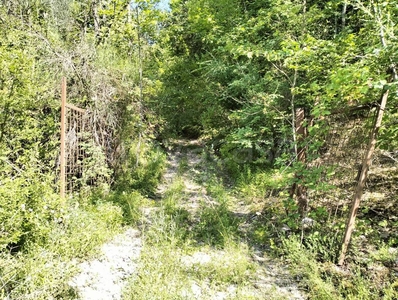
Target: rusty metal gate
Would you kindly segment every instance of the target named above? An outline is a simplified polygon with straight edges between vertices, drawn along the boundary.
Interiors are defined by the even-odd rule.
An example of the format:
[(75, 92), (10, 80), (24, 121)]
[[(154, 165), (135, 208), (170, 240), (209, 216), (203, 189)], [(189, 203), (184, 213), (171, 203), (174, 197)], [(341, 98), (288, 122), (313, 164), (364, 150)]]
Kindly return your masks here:
[(66, 194), (71, 194), (79, 189), (81, 185), (81, 180), (83, 177), (85, 152), (83, 146), (83, 134), (85, 129), (86, 117), (86, 110), (80, 108), (72, 104), (66, 102), (67, 87), (66, 78), (62, 78), (61, 109), (61, 125), (60, 158), (60, 195), (64, 198)]

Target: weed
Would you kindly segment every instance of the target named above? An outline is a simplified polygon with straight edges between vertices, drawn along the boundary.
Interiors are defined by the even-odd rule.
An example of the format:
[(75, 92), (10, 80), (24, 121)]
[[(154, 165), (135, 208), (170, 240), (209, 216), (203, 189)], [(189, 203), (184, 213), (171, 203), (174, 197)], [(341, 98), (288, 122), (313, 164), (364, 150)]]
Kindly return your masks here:
[(222, 184), (216, 180), (213, 179), (208, 182), (206, 186), (207, 193), (216, 201), (219, 203), (224, 204), (226, 205), (229, 201), (230, 200), (227, 192)]
[(361, 268), (353, 266), (352, 270), (348, 272), (343, 270), (331, 263), (320, 263), (316, 260), (316, 256), (312, 252), (301, 245), (298, 238), (293, 236), (288, 239), (283, 239), (283, 246), (285, 250), (285, 258), (291, 262), (291, 266), (293, 271), (296, 275), (301, 277), (301, 284), (306, 285), (311, 299), (363, 299), (367, 300), (376, 299), (395, 299), (398, 295), (396, 290), (386, 283), (386, 278), (379, 280), (366, 276)]
[[(243, 284), (248, 281), (249, 277), (254, 273), (255, 265), (248, 259), (249, 255), (249, 251), (246, 245), (230, 242), (225, 245), (224, 249), (219, 251), (210, 251), (205, 247), (201, 249), (203, 257), (208, 257), (208, 260), (194, 262), (189, 267), (188, 271), (199, 280), (207, 280), (216, 285), (231, 284)], [(211, 254), (206, 254), (207, 251)]]
[(77, 272), (76, 263), (76, 258), (84, 259), (97, 253), (99, 246), (121, 229), (122, 217), (122, 212), (120, 208), (109, 203), (102, 203), (95, 206), (86, 205), (78, 207), (76, 202), (70, 202), (64, 209), (63, 213), (56, 213), (52, 221), (47, 223), (46, 240), (27, 240), (23, 248), (17, 253), (12, 255), (3, 251), (0, 255), (0, 276), (1, 280), (0, 295), (14, 299), (41, 299), (45, 300), (58, 298), (63, 299), (75, 299), (74, 291), (67, 284), (68, 280)]
[(240, 175), (237, 183), (237, 187), (241, 194), (245, 196), (246, 199), (248, 199), (248, 204), (254, 201), (262, 200), (266, 197), (269, 197), (274, 195), (278, 195), (282, 189), (286, 186), (289, 179), (289, 176), (284, 175), (280, 172), (276, 170), (258, 171), (252, 171), (248, 166)]
[(318, 261), (325, 262), (325, 261), (336, 262), (340, 251), (341, 241), (342, 232), (336, 228), (330, 228), (327, 226), (322, 228), (319, 226), (318, 230), (314, 229), (310, 232), (304, 234), (303, 240), (303, 244), (310, 252), (314, 254)]
[(60, 257), (55, 253), (41, 247), (31, 247), (29, 254), (19, 254), (16, 256), (11, 256), (4, 253), (0, 256), (0, 275), (2, 282), (2, 287), (0, 290), (0, 295), (6, 299), (22, 299), (41, 300), (53, 299), (60, 296), (63, 299), (72, 299), (68, 297), (74, 294), (73, 290), (67, 285), (67, 280), (75, 271), (74, 265), (67, 259)]
[(167, 201), (171, 203), (173, 203), (173, 205), (177, 205), (180, 198), (183, 198), (183, 194), (185, 186), (183, 181), (181, 177), (178, 177), (174, 179), (172, 184), (165, 193), (163, 202)]
[(216, 251), (208, 246), (201, 246), (180, 236), (179, 229), (173, 219), (163, 213), (158, 213), (146, 236), (146, 241), (142, 253), (141, 262), (136, 276), (132, 277), (128, 286), (125, 291), (125, 299), (160, 299), (193, 299), (197, 298), (204, 299), (214, 299), (217, 294), (231, 286), (239, 285), (243, 287), (247, 284), (249, 276), (253, 274), (254, 266), (250, 261), (247, 248), (233, 243), (226, 245), (224, 250)]
[(177, 175), (181, 175), (185, 173), (189, 168), (188, 160), (187, 157), (184, 157), (180, 159), (178, 166)]
[(133, 143), (130, 150), (129, 155), (126, 159), (125, 165), (121, 166), (117, 176), (117, 180), (114, 188), (119, 191), (124, 191), (126, 192), (136, 190), (140, 191), (144, 195), (153, 195), (163, 173), (166, 164), (165, 159), (165, 154), (159, 149), (153, 148), (149, 149), (147, 145), (141, 145), (142, 149), (138, 152), (139, 156), (137, 159), (137, 145)]
[(371, 259), (378, 261), (388, 266), (390, 265), (394, 265), (396, 263), (397, 259), (398, 250), (390, 247), (388, 244), (382, 244), (381, 247), (370, 255)]
[(301, 284), (306, 284), (310, 295), (315, 299), (338, 299), (336, 290), (331, 280), (325, 280), (321, 275), (321, 271), (312, 253), (302, 246), (298, 238), (292, 236), (287, 239), (284, 239), (282, 244), (285, 251), (286, 257), (292, 263), (292, 267), (295, 275), (301, 277)]
[(199, 217), (199, 221), (194, 227), (193, 231), (196, 239), (202, 240), (209, 244), (214, 246), (223, 247), (228, 241), (233, 240), (237, 238), (239, 223), (239, 219), (237, 218), (228, 210), (227, 203), (223, 203), (212, 206), (208, 206), (204, 201), (201, 206)]
[(137, 222), (141, 220), (142, 216), (142, 212), (141, 207), (145, 205), (150, 206), (151, 205), (148, 199), (143, 197), (138, 191), (132, 191), (130, 192), (117, 192), (113, 193), (107, 197), (107, 200), (111, 202), (120, 206), (123, 212), (123, 217), (124, 223), (130, 225), (137, 224)]

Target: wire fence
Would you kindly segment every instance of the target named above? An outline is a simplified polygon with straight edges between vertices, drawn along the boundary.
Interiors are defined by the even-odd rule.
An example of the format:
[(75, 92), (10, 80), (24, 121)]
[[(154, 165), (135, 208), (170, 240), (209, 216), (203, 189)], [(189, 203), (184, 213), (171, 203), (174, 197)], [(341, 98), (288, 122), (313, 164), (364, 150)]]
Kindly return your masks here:
[[(315, 209), (320, 207), (326, 208), (329, 214), (333, 213), (345, 216), (347, 208), (351, 205), (362, 168), (362, 163), (368, 146), (370, 133), (374, 123), (377, 109), (373, 107), (350, 110), (329, 115), (314, 123), (316, 130), (309, 129), (309, 133), (305, 141), (307, 153), (307, 160), (305, 166), (312, 178), (303, 180), (304, 184), (311, 182), (314, 185), (308, 186), (307, 193), (309, 207)], [(398, 156), (398, 151), (389, 152), (376, 148), (369, 171), (362, 198), (360, 214), (373, 217), (376, 224), (387, 215), (398, 214)], [(398, 229), (398, 217), (394, 220), (397, 226), (393, 227)], [(311, 145), (316, 145), (313, 151), (311, 153)]]
[(82, 143), (83, 134), (85, 130), (86, 116), (86, 111), (74, 105), (67, 102), (67, 85), (66, 78), (63, 78), (61, 88), (61, 118), (60, 151), (60, 194), (63, 199), (66, 194), (71, 194), (80, 188), (79, 179), (83, 177), (85, 156), (85, 152)]
[(86, 111), (77, 107), (67, 104), (66, 121), (66, 137), (65, 144), (66, 148), (65, 155), (65, 181), (66, 193), (71, 194), (75, 191), (79, 190), (82, 184), (81, 179), (83, 178), (84, 164), (86, 154), (83, 146), (84, 140), (85, 125), (87, 121), (87, 116)]
[(364, 155), (368, 145), (369, 135), (375, 116), (375, 109), (363, 108), (362, 110), (342, 112), (325, 117), (321, 122), (322, 132), (318, 132), (308, 138), (317, 141), (320, 145), (312, 159), (307, 164), (308, 168), (318, 171), (318, 179), (319, 185), (309, 191), (309, 199), (314, 199), (329, 204), (338, 205), (347, 203), (352, 200), (354, 193), (355, 186), (358, 181)]

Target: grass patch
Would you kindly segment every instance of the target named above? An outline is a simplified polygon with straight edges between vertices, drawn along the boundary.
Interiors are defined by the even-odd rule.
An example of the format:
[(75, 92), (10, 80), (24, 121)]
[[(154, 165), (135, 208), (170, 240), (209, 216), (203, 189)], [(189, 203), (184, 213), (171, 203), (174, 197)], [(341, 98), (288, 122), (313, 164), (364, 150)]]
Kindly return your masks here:
[(210, 205), (206, 202), (202, 202), (199, 215), (199, 222), (194, 225), (193, 233), (196, 239), (201, 240), (210, 245), (217, 247), (222, 247), (232, 240), (236, 240), (238, 235), (239, 219), (232, 214), (228, 209), (228, 204), (224, 202), (220, 204)]
[(302, 277), (301, 284), (307, 288), (310, 299), (362, 299), (366, 300), (377, 299), (397, 299), (398, 295), (396, 287), (387, 283), (386, 278), (379, 280), (366, 276), (363, 269), (359, 266), (354, 267), (350, 270), (346, 270), (339, 268), (330, 262), (320, 263), (315, 259), (315, 254), (301, 246), (298, 238), (292, 237), (283, 241), (284, 250), (286, 259), (292, 263), (292, 269), (296, 276)]
[(188, 159), (187, 157), (182, 157), (179, 161), (177, 172), (177, 175), (181, 176), (183, 174), (187, 171), (189, 170), (189, 166)]
[(165, 169), (166, 165), (166, 155), (159, 149), (148, 145), (142, 142), (138, 152), (137, 149), (138, 141), (131, 143), (129, 154), (125, 159), (125, 163), (121, 165), (117, 173), (115, 185), (114, 187), (116, 191), (123, 192), (139, 191), (146, 196), (153, 196)]
[(181, 230), (174, 218), (163, 212), (157, 214), (145, 237), (145, 242), (137, 275), (132, 277), (124, 294), (125, 299), (197, 299), (214, 299), (218, 293), (228, 293), (228, 299), (234, 299), (238, 290), (244, 288), (248, 282), (249, 276), (253, 274), (255, 267), (250, 259), (248, 247), (232, 243), (225, 245), (224, 249), (217, 250), (210, 246), (202, 245), (191, 239), (187, 238), (186, 233), (182, 235)]
[(30, 299), (34, 300), (61, 299), (76, 299), (75, 291), (68, 285), (68, 281), (78, 272), (77, 266), (79, 259), (85, 259), (96, 254), (100, 245), (120, 231), (122, 220), (122, 209), (109, 203), (93, 205), (83, 205), (78, 207), (75, 202), (66, 207), (63, 213), (58, 215), (52, 222), (47, 225), (48, 234), (45, 241), (28, 241), (21, 250), (14, 254), (4, 251), (0, 253), (0, 276), (1, 280), (0, 295), (2, 299)]
[(142, 206), (150, 206), (152, 205), (148, 198), (146, 198), (137, 191), (125, 191), (121, 192), (115, 192), (110, 195), (106, 198), (108, 201), (115, 204), (121, 208), (123, 213), (123, 220), (124, 224), (133, 225), (137, 224), (142, 218)]

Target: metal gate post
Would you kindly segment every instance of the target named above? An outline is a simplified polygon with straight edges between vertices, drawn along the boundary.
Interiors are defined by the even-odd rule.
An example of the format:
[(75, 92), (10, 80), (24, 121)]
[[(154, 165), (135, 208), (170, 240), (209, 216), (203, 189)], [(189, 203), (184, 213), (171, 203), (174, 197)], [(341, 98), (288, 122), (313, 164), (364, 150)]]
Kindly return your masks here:
[(60, 169), (61, 167), (60, 174), (60, 194), (61, 198), (65, 199), (66, 171), (66, 162), (65, 143), (66, 117), (66, 78), (64, 77), (62, 78), (61, 93), (61, 130), (60, 153)]

